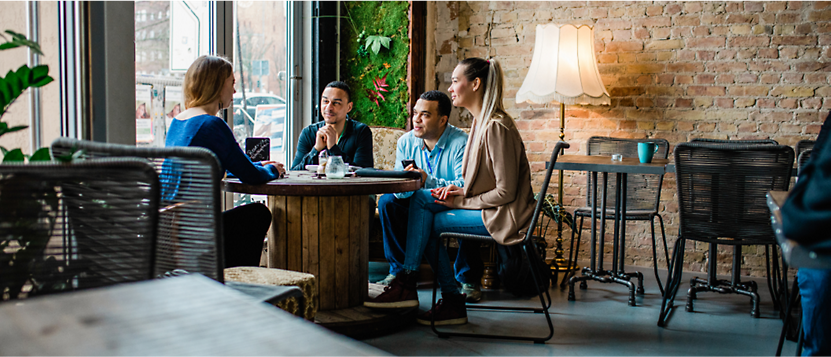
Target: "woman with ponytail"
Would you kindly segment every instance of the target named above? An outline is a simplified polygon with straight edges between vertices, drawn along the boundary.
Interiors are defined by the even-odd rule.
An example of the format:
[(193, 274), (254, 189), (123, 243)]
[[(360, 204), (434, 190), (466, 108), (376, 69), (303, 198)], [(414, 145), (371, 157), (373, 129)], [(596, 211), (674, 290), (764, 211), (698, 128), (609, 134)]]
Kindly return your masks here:
[[(375, 304), (400, 304), (414, 300), (418, 304), (415, 288), (417, 268), (424, 254), (436, 274), (443, 295), (435, 309), (419, 315), (417, 322), (429, 325), (434, 314), (436, 325), (466, 324), (465, 295), (459, 292), (446, 250), (441, 248), (437, 257), (435, 251), (439, 233), (450, 232), (492, 236), (499, 244), (512, 245), (521, 242), (534, 211), (534, 200), (531, 185), (530, 169), (522, 139), (511, 116), (504, 110), (502, 93), (503, 75), (500, 64), (494, 59), (468, 58), (459, 63), (452, 74), (452, 83), (449, 89), (453, 105), (468, 110), (474, 118), (464, 156), (463, 166), (464, 188), (452, 185), (413, 195), (411, 199), (405, 263), (406, 274), (400, 274), (380, 296), (369, 300), (367, 306)], [(411, 242), (422, 242), (420, 247), (412, 247)]]

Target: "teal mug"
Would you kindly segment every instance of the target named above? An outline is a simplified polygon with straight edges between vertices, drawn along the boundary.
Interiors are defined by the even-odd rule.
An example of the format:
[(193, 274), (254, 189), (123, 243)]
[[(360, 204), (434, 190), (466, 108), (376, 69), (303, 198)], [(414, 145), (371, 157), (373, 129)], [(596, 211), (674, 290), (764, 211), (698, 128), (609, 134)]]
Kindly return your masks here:
[(642, 163), (651, 163), (654, 155), (658, 151), (658, 146), (653, 142), (639, 142), (638, 145), (638, 151), (639, 161)]

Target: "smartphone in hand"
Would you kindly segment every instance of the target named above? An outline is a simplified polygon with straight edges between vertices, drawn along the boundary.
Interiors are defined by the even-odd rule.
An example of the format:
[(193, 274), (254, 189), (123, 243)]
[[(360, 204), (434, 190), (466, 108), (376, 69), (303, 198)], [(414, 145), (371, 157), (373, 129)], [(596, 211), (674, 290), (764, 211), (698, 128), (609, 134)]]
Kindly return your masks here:
[(418, 169), (417, 164), (416, 166), (415, 160), (402, 160), (401, 163), (402, 163), (402, 167), (405, 169), (410, 165), (412, 164), (414, 169)]

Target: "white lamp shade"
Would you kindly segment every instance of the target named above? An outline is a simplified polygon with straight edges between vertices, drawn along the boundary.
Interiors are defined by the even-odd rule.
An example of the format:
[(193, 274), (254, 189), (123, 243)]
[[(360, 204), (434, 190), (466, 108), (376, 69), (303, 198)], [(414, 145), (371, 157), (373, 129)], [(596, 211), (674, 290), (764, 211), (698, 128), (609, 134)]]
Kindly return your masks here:
[(517, 93), (516, 103), (530, 102), (539, 104), (553, 102), (571, 104), (610, 105), (610, 97), (603, 84), (600, 77), (594, 52), (594, 36), (592, 27), (585, 25), (580, 26), (549, 24), (545, 25), (537, 25), (534, 52), (530, 69), (521, 87)]

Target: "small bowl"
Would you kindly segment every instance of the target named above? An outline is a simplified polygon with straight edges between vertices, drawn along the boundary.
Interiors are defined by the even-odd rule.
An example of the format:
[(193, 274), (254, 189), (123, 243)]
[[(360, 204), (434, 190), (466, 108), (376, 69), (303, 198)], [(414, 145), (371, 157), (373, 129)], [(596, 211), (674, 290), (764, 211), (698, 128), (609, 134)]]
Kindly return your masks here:
[(306, 165), (305, 168), (307, 171), (316, 172), (317, 172), (319, 165)]

